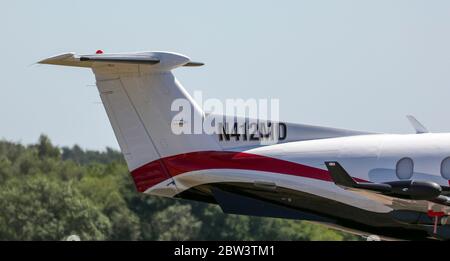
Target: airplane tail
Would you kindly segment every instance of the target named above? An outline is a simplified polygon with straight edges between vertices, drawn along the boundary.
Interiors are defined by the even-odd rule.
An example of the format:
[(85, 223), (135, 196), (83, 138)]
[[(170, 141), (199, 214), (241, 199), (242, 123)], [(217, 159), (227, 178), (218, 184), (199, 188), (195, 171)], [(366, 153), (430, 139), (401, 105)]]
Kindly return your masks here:
[[(202, 119), (203, 113), (200, 108), (172, 74), (171, 70), (181, 66), (199, 66), (203, 64), (191, 61), (188, 57), (173, 53), (163, 52), (151, 52), (127, 54), (104, 54), (100, 52), (95, 55), (78, 56), (72, 53), (60, 55), (43, 60), (38, 63), (46, 64), (61, 65), (91, 68), (95, 74), (97, 86), (104, 106), (116, 137), (138, 190), (141, 192), (160, 184), (152, 190), (152, 194), (167, 195), (176, 194), (177, 189), (167, 168), (161, 159), (177, 154), (199, 151), (216, 151), (221, 149), (212, 135), (202, 134), (196, 134), (178, 135), (173, 133), (173, 124), (182, 125), (193, 119)], [(178, 112), (171, 110), (172, 102), (178, 99), (184, 101), (191, 113), (190, 119), (182, 119), (174, 124), (172, 120)]]
[[(225, 152), (240, 151), (269, 144), (261, 143), (265, 138), (274, 136), (276, 143), (366, 134), (368, 133), (300, 124), (283, 123), (269, 124), (260, 128), (250, 128), (250, 124), (244, 123), (243, 132), (236, 124), (236, 118), (232, 117), (230, 130), (216, 126), (218, 135), (207, 134), (203, 128), (204, 113), (170, 71), (181, 66), (201, 66), (203, 63), (193, 62), (187, 57), (179, 54), (166, 52), (150, 52), (115, 54), (104, 54), (100, 51), (93, 55), (79, 55), (68, 53), (52, 57), (38, 63), (91, 68), (95, 74), (97, 86), (104, 106), (121, 149), (134, 180), (138, 191), (164, 196), (174, 196), (190, 186), (189, 184), (177, 184), (172, 177), (190, 170), (209, 168), (224, 168), (223, 159), (231, 156)], [(180, 118), (180, 104), (188, 116)], [(212, 164), (210, 159), (216, 159), (216, 163)], [(186, 126), (191, 132), (186, 134)], [(182, 134), (173, 130), (183, 130)], [(228, 116), (223, 116), (228, 122)]]

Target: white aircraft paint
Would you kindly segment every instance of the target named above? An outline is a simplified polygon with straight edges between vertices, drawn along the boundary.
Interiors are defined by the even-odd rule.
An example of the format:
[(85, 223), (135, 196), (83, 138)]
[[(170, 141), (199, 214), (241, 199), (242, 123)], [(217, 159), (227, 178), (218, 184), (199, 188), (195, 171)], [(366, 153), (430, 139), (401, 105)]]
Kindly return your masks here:
[[(449, 187), (449, 181), (440, 175), (441, 161), (450, 156), (450, 134), (429, 133), (415, 118), (409, 117), (418, 134), (377, 134), (315, 126), (287, 123), (288, 135), (286, 139), (275, 145), (263, 146), (256, 142), (231, 140), (226, 142), (220, 141), (216, 135), (199, 134), (195, 135), (176, 135), (171, 132), (171, 121), (175, 114), (170, 108), (172, 101), (181, 98), (186, 99), (190, 102), (193, 115), (202, 118), (204, 114), (191, 97), (173, 75), (171, 70), (186, 65), (196, 65), (188, 57), (174, 53), (162, 52), (145, 52), (141, 53), (103, 54), (84, 56), (68, 53), (43, 60), (39, 63), (91, 68), (95, 75), (100, 95), (126, 161), (140, 191), (160, 196), (173, 197), (192, 188), (205, 184), (239, 182), (244, 183), (267, 182), (276, 186), (306, 193), (375, 213), (387, 213), (393, 210), (410, 210), (425, 213), (430, 210), (444, 212), (447, 217), (450, 211), (448, 206), (428, 201), (398, 199), (373, 193), (342, 188), (334, 184), (327, 173), (324, 161), (338, 161), (353, 178), (376, 183), (399, 180), (396, 174), (396, 165), (400, 159), (407, 157), (413, 160), (414, 170), (411, 179), (435, 182), (444, 187)], [(291, 173), (290, 168), (311, 168), (311, 174)], [(242, 155), (253, 156), (256, 160), (236, 160)], [(268, 169), (259, 169), (267, 162), (273, 162)], [(113, 59), (108, 61), (94, 60), (100, 58)], [(278, 170), (271, 165), (277, 165)], [(315, 177), (314, 170), (318, 173)]]

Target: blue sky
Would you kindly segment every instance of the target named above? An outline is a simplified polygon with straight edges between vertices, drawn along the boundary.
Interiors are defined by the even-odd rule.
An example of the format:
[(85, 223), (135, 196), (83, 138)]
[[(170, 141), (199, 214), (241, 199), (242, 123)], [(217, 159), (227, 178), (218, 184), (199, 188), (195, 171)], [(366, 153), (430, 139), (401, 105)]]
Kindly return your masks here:
[(0, 138), (27, 143), (35, 142), (41, 133), (47, 134), (58, 145), (78, 144), (86, 148), (101, 149), (107, 146), (119, 148), (95, 88), (93, 75), (89, 70), (36, 65), (30, 65), (42, 58), (67, 51), (87, 53), (100, 49), (110, 52), (157, 50), (175, 51), (207, 63), (204, 67), (179, 69), (174, 72), (188, 91), (201, 90), (206, 98), (280, 98), (281, 120), (369, 131), (398, 133), (413, 132), (404, 115), (413, 114), (433, 132), (450, 131), (450, 13), (450, 1), (384, 1), (222, 1), (88, 1), (28, 1), (0, 1), (0, 25), (2, 58), (0, 64), (2, 79), (0, 86)]

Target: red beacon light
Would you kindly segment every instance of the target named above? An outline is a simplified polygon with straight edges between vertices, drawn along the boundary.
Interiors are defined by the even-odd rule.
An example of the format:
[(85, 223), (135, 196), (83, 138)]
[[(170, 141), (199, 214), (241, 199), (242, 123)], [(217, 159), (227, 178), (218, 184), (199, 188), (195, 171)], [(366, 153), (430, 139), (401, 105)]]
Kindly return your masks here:
[(96, 54), (103, 54), (104, 53), (103, 50), (98, 50), (97, 49)]

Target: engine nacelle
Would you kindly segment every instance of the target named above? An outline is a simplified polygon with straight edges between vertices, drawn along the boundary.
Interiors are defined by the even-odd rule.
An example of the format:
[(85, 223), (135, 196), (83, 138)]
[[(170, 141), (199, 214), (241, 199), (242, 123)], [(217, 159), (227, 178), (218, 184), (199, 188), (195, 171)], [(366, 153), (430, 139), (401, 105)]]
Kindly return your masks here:
[(342, 187), (360, 189), (376, 192), (393, 197), (418, 200), (438, 200), (444, 202), (448, 199), (441, 195), (442, 191), (442, 187), (438, 184), (436, 182), (430, 181), (404, 180), (380, 183), (360, 182), (356, 182), (345, 170), (338, 162), (325, 162), (326, 165), (335, 184)]
[(440, 185), (434, 182), (429, 181), (406, 180), (402, 181), (397, 181), (382, 183), (391, 186), (391, 190), (385, 194), (401, 198), (413, 199), (418, 200), (432, 200), (441, 195), (442, 189)]

